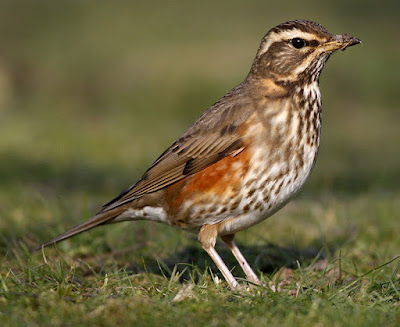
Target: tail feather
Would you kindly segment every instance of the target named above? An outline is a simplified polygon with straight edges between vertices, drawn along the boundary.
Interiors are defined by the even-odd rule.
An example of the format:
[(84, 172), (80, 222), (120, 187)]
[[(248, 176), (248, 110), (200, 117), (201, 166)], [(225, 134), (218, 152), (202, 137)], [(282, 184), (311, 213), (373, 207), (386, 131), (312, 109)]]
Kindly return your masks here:
[(34, 249), (33, 251), (36, 251), (42, 248), (59, 242), (78, 234), (93, 228), (100, 225), (108, 222), (118, 216), (123, 210), (120, 206), (111, 210), (104, 212), (102, 212), (92, 217), (86, 221), (59, 235), (55, 237), (49, 241)]

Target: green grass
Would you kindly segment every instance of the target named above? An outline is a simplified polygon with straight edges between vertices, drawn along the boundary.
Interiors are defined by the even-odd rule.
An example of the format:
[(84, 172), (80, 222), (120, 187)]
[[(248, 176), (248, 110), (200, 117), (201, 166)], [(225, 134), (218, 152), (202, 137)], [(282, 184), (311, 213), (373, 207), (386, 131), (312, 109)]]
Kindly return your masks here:
[[(400, 228), (400, 170), (398, 93), (400, 81), (397, 75), (399, 54), (397, 4), (341, 1), (303, 2), (254, 1), (182, 2), (173, 4), (159, 1), (151, 4), (59, 1), (56, 6), (44, 1), (3, 1), (0, 7), (0, 326), (128, 325), (253, 326), (398, 326), (400, 322), (400, 243), (398, 235)], [(232, 292), (193, 235), (162, 225), (144, 222), (116, 224), (96, 229), (34, 255), (28, 250), (89, 217), (106, 202), (137, 180), (152, 161), (168, 146), (210, 105), (245, 76), (255, 53), (259, 40), (270, 27), (291, 18), (307, 18), (319, 21), (336, 33), (350, 32), (363, 40), (363, 45), (334, 55), (322, 73), (321, 84), (324, 104), (322, 142), (316, 168), (302, 193), (283, 210), (256, 227), (237, 234), (237, 243), (266, 286), (253, 286), (242, 292)], [(244, 286), (244, 275), (224, 244), (217, 243), (217, 249)]]

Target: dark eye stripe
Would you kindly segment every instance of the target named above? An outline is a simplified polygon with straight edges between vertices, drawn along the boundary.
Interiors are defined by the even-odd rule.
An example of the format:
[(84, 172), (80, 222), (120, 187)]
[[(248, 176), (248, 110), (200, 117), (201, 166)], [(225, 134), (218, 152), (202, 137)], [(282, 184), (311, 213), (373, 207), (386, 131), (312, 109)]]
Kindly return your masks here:
[(315, 40), (307, 41), (306, 40), (307, 45), (313, 47), (315, 47), (319, 45), (319, 41), (318, 41), (314, 39)]
[(290, 42), (294, 47), (293, 40), (300, 40), (304, 41), (304, 45), (299, 47), (298, 49), (301, 48), (305, 46), (316, 47), (320, 44), (318, 40), (314, 40), (316, 39), (310, 41), (303, 39), (297, 38), (293, 38), (295, 39), (291, 39), (287, 41)]

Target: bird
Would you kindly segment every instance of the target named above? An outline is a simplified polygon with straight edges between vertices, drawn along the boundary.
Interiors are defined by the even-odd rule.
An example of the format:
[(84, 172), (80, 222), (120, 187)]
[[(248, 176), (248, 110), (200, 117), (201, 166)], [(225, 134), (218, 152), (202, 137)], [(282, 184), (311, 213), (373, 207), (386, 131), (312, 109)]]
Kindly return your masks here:
[(163, 223), (197, 234), (200, 244), (214, 262), (232, 290), (240, 289), (240, 285), (215, 249), (216, 240), (219, 236), (227, 245), (243, 270), (249, 283), (261, 285), (260, 280), (234, 242), (235, 234), (265, 220), (286, 205), (299, 191), (309, 177), (315, 164), (320, 142), (321, 118), (321, 94), (319, 86), (320, 73), (332, 53), (361, 43), (361, 40), (347, 33), (335, 35), (318, 23), (301, 19), (284, 22), (270, 29), (262, 39), (249, 72), (243, 81), (228, 92), (199, 117), (177, 140), (160, 155), (138, 181), (111, 201), (105, 204), (97, 214), (82, 223), (44, 243), (37, 250), (98, 226), (125, 221), (147, 220)]

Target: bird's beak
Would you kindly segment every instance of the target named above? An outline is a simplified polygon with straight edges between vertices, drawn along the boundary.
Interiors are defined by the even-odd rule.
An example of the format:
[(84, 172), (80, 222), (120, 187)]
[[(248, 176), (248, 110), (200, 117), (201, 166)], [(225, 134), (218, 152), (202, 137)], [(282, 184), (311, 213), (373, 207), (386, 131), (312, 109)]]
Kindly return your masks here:
[(333, 35), (333, 37), (327, 42), (321, 45), (323, 48), (324, 52), (332, 52), (336, 50), (341, 49), (343, 52), (347, 47), (362, 43), (362, 41), (361, 40), (346, 33), (347, 34), (337, 35)]

